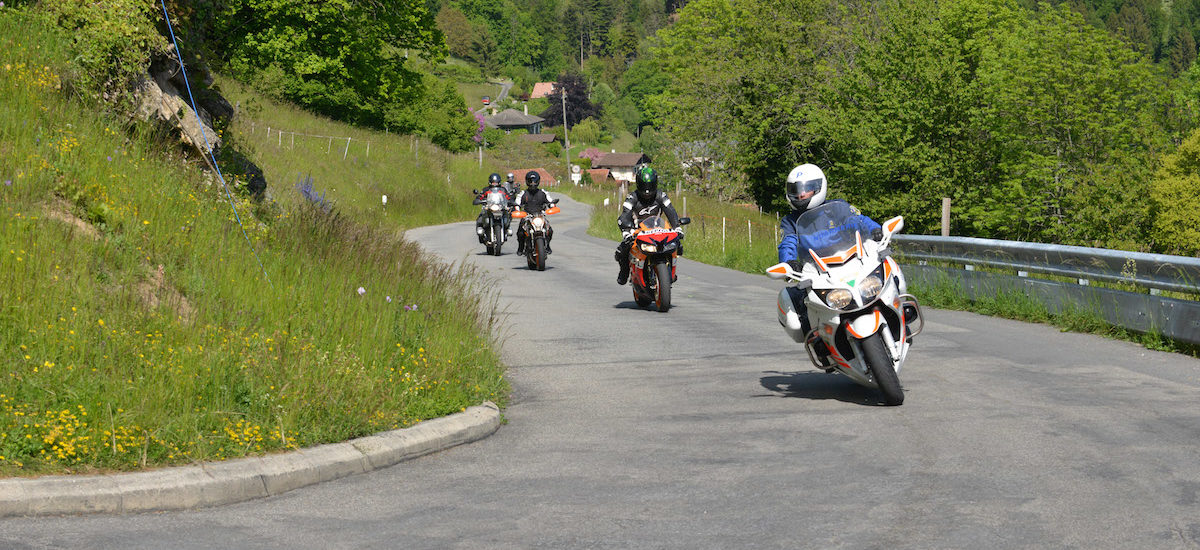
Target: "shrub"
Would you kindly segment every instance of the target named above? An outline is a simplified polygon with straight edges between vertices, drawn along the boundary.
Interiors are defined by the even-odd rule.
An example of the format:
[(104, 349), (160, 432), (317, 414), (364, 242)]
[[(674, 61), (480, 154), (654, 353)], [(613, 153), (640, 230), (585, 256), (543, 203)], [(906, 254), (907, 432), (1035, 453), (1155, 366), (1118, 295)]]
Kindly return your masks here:
[(1200, 130), (1196, 130), (1183, 142), (1175, 153), (1165, 157), (1163, 164), (1151, 184), (1150, 195), (1154, 216), (1155, 237), (1167, 251), (1191, 255), (1200, 250), (1197, 245), (1200, 240), (1200, 157)]

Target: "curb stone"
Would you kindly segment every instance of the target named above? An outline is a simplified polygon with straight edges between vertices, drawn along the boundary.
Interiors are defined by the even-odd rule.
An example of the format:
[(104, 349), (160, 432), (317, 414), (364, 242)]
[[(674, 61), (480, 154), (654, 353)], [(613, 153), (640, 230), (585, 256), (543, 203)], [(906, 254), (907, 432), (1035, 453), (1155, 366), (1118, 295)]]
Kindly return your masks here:
[(0, 517), (180, 510), (227, 504), (276, 495), (301, 487), (386, 467), (407, 460), (487, 437), (499, 429), (501, 413), (495, 404), (487, 402), (448, 416), (421, 422), (413, 427), (389, 431), (344, 442), (317, 446), (286, 453), (141, 472), (90, 476), (56, 476), (0, 479)]

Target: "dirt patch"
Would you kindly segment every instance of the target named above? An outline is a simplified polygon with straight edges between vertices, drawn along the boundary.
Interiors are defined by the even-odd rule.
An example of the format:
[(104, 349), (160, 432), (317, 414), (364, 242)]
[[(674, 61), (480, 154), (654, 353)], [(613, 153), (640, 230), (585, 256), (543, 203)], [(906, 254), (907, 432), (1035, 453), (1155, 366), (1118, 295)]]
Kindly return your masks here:
[(152, 270), (148, 279), (137, 284), (136, 295), (145, 306), (151, 309), (157, 308), (164, 303), (175, 311), (180, 320), (186, 323), (191, 323), (194, 318), (194, 309), (183, 295), (173, 287), (165, 284), (165, 267), (160, 264), (156, 269)]
[(55, 198), (53, 201), (45, 205), (44, 210), (46, 217), (63, 223), (73, 228), (83, 235), (93, 240), (99, 240), (101, 237), (101, 233), (96, 227), (72, 213), (70, 204), (65, 199)]

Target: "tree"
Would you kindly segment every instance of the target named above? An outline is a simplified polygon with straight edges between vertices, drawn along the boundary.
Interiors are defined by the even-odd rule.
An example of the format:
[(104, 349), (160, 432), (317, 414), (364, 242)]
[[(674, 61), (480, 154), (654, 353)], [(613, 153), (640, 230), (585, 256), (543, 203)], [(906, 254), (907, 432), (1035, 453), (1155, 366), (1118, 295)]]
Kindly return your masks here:
[(1200, 129), (1185, 140), (1175, 153), (1166, 156), (1151, 185), (1150, 196), (1153, 210), (1154, 238), (1165, 252), (1193, 255), (1200, 251)]
[(475, 30), (471, 23), (461, 11), (449, 4), (445, 4), (437, 14), (436, 21), (445, 38), (446, 45), (450, 54), (463, 59), (471, 59)]
[(1168, 65), (1172, 73), (1177, 75), (1191, 67), (1197, 56), (1197, 46), (1190, 30), (1180, 26), (1175, 26), (1168, 44)]
[(220, 14), (213, 19), (215, 49), (225, 56), (227, 70), (246, 80), (255, 81), (277, 91), (279, 95), (323, 114), (351, 122), (380, 126), (393, 103), (418, 101), (423, 90), (420, 74), (406, 66), (405, 49), (412, 49), (434, 60), (440, 59), (446, 52), (442, 34), (424, 0), (399, 0), (392, 2), (363, 2), (351, 0), (331, 0), (320, 2), (297, 2), (289, 0), (229, 0), (220, 4)]
[(598, 110), (588, 98), (587, 87), (579, 75), (570, 73), (561, 74), (553, 89), (552, 95), (548, 96), (550, 106), (539, 116), (544, 119), (547, 126), (563, 125), (563, 95), (565, 92), (566, 102), (566, 124), (569, 129), (581, 121), (598, 115)]

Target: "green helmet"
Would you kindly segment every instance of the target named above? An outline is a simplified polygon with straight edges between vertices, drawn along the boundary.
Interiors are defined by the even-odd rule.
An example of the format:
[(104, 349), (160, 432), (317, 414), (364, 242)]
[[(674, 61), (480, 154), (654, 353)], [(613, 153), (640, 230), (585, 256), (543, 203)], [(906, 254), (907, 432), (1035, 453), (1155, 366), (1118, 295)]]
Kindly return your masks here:
[(658, 189), (658, 176), (656, 171), (652, 168), (648, 166), (638, 171), (636, 178), (636, 191), (639, 200), (644, 203), (648, 203), (657, 197)]

